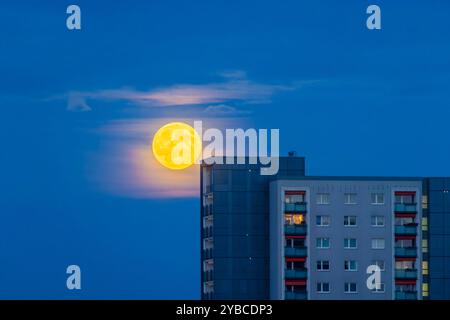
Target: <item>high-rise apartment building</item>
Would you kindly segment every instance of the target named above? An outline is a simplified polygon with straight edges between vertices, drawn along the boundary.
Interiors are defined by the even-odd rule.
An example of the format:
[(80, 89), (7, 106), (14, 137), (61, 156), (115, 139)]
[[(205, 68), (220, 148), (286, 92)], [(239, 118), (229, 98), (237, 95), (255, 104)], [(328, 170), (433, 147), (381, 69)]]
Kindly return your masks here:
[[(305, 176), (304, 158), (286, 157), (280, 160), (280, 172), (275, 176), (260, 176), (258, 165), (203, 165), (201, 171), (202, 244), (202, 299), (313, 299), (380, 299), (385, 300), (450, 299), (450, 248), (450, 178), (360, 177), (315, 177)], [(366, 284), (368, 266), (377, 265), (381, 271), (381, 286), (377, 289), (369, 289)]]

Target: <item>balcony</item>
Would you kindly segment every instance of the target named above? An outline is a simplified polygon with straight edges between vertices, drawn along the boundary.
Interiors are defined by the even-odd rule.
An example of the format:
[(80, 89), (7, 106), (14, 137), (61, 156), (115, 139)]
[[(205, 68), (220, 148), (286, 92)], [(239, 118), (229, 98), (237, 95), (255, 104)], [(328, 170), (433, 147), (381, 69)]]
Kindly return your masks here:
[(307, 208), (307, 206), (306, 202), (298, 202), (296, 203), (285, 203), (285, 212), (291, 213), (300, 212), (306, 212)]
[(307, 293), (305, 292), (299, 292), (285, 291), (285, 300), (306, 300), (307, 298)]
[(400, 279), (417, 279), (417, 270), (415, 269), (396, 269), (395, 272), (395, 278)]
[(306, 224), (297, 224), (290, 225), (286, 224), (285, 226), (284, 224), (284, 229), (285, 235), (306, 235), (307, 231), (307, 227)]
[(398, 300), (417, 300), (417, 292), (415, 291), (396, 291), (395, 294), (395, 299)]
[(290, 247), (285, 247), (285, 256), (294, 257), (303, 257), (307, 256), (307, 248), (305, 247), (300, 248)]
[(285, 279), (305, 279), (307, 276), (307, 270), (305, 269), (285, 269)]
[(395, 228), (395, 234), (400, 235), (416, 235), (417, 233), (417, 226), (416, 224), (412, 224), (410, 225), (396, 225)]
[(394, 211), (396, 212), (403, 213), (416, 213), (417, 211), (417, 206), (415, 203), (407, 204), (401, 203), (397, 203), (396, 202)]
[(406, 248), (396, 247), (395, 250), (395, 256), (400, 257), (416, 257), (417, 255), (417, 249), (416, 247), (412, 247)]

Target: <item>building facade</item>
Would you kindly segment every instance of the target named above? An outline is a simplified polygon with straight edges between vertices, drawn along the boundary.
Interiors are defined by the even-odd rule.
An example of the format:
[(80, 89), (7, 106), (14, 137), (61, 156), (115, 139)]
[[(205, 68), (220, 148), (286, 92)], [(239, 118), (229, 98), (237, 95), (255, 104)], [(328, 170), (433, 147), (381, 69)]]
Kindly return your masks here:
[(279, 175), (288, 176), (303, 176), (305, 172), (304, 157), (285, 157), (280, 158), (278, 175), (266, 176), (260, 174), (260, 165), (244, 164), (217, 164), (201, 166), (201, 275), (202, 299), (269, 299), (269, 183)]
[[(271, 215), (270, 224), (270, 299), (310, 299), (314, 300), (331, 299), (345, 300), (350, 299), (379, 299), (383, 300), (400, 299), (420, 299), (422, 295), (422, 263), (420, 222), (422, 218), (421, 200), (422, 196), (422, 179), (388, 178), (305, 177), (286, 180), (279, 179), (271, 183), (270, 194)], [(368, 275), (366, 271), (370, 265), (379, 265), (381, 272), (381, 288), (371, 290), (366, 286)]]
[[(229, 165), (223, 164), (201, 165), (201, 281), (202, 299), (286, 299), (291, 300), (350, 299), (409, 300), (432, 299), (450, 299), (450, 245), (450, 178), (352, 177), (305, 177), (304, 158), (295, 157), (280, 158), (280, 172), (275, 176), (260, 176), (259, 165)], [(381, 269), (381, 287), (369, 290), (366, 283), (368, 277), (367, 268), (374, 265)]]

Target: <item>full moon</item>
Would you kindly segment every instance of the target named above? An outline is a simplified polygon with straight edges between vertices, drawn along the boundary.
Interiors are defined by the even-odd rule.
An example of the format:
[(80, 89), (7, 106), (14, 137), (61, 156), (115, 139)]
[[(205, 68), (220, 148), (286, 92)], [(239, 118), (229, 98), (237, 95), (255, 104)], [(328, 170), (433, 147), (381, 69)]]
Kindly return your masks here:
[(179, 170), (184, 169), (194, 164), (201, 154), (201, 139), (193, 127), (185, 123), (179, 122), (172, 122), (160, 127), (154, 136), (152, 146), (154, 156), (160, 164), (167, 168), (174, 170)]

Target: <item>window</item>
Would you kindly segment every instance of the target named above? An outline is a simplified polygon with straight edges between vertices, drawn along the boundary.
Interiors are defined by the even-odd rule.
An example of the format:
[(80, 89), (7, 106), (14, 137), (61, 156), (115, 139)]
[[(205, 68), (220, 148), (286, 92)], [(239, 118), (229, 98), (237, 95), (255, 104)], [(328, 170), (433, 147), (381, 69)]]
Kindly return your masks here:
[(423, 275), (427, 275), (429, 274), (428, 270), (429, 272), (428, 265), (428, 261), (422, 261), (422, 273)]
[(316, 225), (319, 226), (329, 226), (331, 221), (330, 216), (326, 215), (318, 215), (316, 218)]
[(287, 191), (285, 195), (285, 203), (304, 203), (305, 201), (305, 193), (302, 191), (294, 192), (296, 191)]
[(355, 226), (357, 225), (356, 218), (357, 220), (356, 216), (344, 216), (344, 226)]
[(344, 292), (347, 293), (356, 293), (357, 291), (357, 284), (355, 283), (345, 283), (344, 286)]
[(380, 285), (378, 289), (376, 288), (372, 289), (372, 292), (375, 293), (384, 293), (385, 291), (385, 285), (384, 283), (380, 283)]
[(304, 215), (302, 214), (285, 214), (285, 224), (290, 225), (296, 224), (297, 225), (303, 224), (304, 220)]
[(379, 239), (372, 239), (372, 249), (384, 249), (385, 247), (385, 239), (381, 239), (381, 238)]
[(330, 239), (328, 238), (317, 238), (316, 241), (316, 247), (319, 248), (329, 248), (330, 246)]
[(344, 241), (344, 248), (347, 249), (353, 249), (357, 248), (357, 239), (353, 238), (345, 238)]
[(330, 269), (330, 265), (328, 260), (318, 260), (317, 263), (317, 271), (329, 271)]
[(415, 197), (412, 193), (411, 195), (396, 195), (395, 198), (395, 203), (400, 204), (415, 204)]
[(427, 253), (428, 251), (428, 240), (426, 239), (422, 239), (422, 251), (423, 253)]
[(213, 238), (211, 237), (207, 238), (206, 237), (203, 241), (203, 248), (204, 250), (208, 250), (213, 248)]
[(428, 231), (428, 219), (427, 217), (423, 217), (422, 220), (422, 231)]
[(402, 270), (411, 270), (415, 269), (415, 265), (414, 261), (396, 261), (395, 264), (395, 269)]
[(330, 202), (330, 194), (326, 193), (318, 193), (317, 196), (317, 204), (329, 204)]
[(381, 271), (385, 271), (385, 264), (384, 260), (374, 260), (373, 262), (372, 260), (372, 265), (375, 265), (379, 267)]
[(371, 216), (371, 225), (374, 227), (383, 227), (385, 224), (385, 217), (383, 216), (379, 216), (373, 215), (375, 216)]
[(357, 262), (354, 260), (345, 260), (344, 265), (344, 270), (347, 271), (357, 271)]
[(354, 193), (345, 193), (344, 196), (344, 203), (347, 204), (356, 204), (356, 194)]
[(328, 282), (318, 282), (317, 285), (317, 292), (320, 293), (329, 293), (330, 291), (330, 286)]
[(372, 192), (371, 197), (372, 204), (378, 204), (376, 205), (384, 204), (384, 194), (382, 193), (373, 193)]
[(423, 283), (422, 286), (422, 296), (424, 297), (428, 297), (429, 295), (429, 288), (428, 283)]

